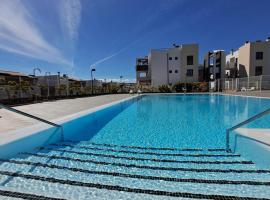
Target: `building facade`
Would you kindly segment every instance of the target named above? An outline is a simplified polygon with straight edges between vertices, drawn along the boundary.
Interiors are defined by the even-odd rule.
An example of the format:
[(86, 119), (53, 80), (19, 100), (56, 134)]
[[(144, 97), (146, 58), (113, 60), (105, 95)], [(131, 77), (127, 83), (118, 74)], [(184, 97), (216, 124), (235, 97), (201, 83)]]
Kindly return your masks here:
[(148, 60), (148, 56), (147, 56), (143, 58), (137, 58), (136, 61), (136, 76), (137, 84), (140, 85), (151, 85), (151, 75)]
[(198, 82), (198, 54), (199, 48), (198, 44), (189, 44), (185, 45), (175, 45), (171, 48), (163, 49), (152, 49), (149, 55), (144, 58), (140, 58), (136, 59), (136, 64), (137, 84), (148, 84), (153, 87), (157, 87), (163, 85), (173, 85), (177, 83), (194, 82)]
[(246, 41), (244, 45), (240, 47), (237, 51), (233, 52), (233, 51), (228, 55), (226, 57), (226, 73), (228, 73), (230, 78), (234, 78), (238, 77), (240, 78), (252, 76), (269, 75), (270, 75), (270, 38), (269, 38), (264, 41), (258, 40), (254, 42), (252, 42)]
[(239, 54), (238, 63), (239, 77), (255, 76), (266, 75), (270, 75), (270, 42), (269, 38), (265, 41), (261, 41), (259, 40), (255, 42), (247, 42), (242, 46), (238, 49)]
[(209, 82), (209, 81), (213, 81), (217, 79), (224, 78), (225, 76), (225, 68), (226, 58), (226, 54), (224, 50), (215, 50), (213, 51), (207, 52), (207, 53), (204, 57), (204, 81)]
[(238, 63), (239, 55), (238, 51), (231, 50), (230, 55), (229, 53), (226, 57), (226, 63), (225, 74), (226, 78), (237, 78), (238, 76)]

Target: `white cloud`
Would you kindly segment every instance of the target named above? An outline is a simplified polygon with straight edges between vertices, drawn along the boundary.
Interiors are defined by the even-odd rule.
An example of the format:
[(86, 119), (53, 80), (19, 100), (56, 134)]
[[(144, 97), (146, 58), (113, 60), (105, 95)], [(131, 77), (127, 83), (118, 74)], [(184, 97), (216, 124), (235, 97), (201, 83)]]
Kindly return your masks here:
[(64, 34), (67, 34), (68, 38), (72, 41), (76, 40), (78, 36), (78, 31), (81, 19), (81, 5), (80, 0), (62, 0), (60, 4), (60, 14), (61, 26), (62, 24)]
[(130, 43), (124, 47), (110, 55), (101, 59), (97, 61), (90, 65), (92, 66), (96, 66), (100, 64), (105, 62), (105, 61), (109, 60), (114, 57), (125, 51), (130, 47), (134, 45), (140, 41), (142, 39), (138, 39)]
[(0, 7), (0, 48), (6, 51), (42, 60), (53, 63), (69, 64), (69, 62), (62, 54), (59, 50), (47, 41), (45, 39), (33, 22), (34, 20), (31, 15), (25, 7), (20, 0), (1, 0)]

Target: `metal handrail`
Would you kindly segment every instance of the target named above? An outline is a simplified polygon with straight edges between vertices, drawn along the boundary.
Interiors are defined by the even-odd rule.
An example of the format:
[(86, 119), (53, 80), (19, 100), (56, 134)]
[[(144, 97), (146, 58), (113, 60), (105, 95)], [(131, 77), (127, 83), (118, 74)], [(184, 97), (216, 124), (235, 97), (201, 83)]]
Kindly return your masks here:
[(0, 108), (3, 108), (12, 112), (14, 112), (18, 114), (20, 114), (27, 117), (37, 120), (50, 125), (57, 127), (57, 128), (61, 128), (61, 138), (63, 141), (63, 127), (60, 125), (49, 121), (38, 117), (22, 111), (16, 109), (2, 104), (0, 102)]
[(236, 129), (253, 121), (266, 115), (270, 113), (270, 108), (260, 113), (255, 115), (244, 121), (230, 128), (226, 129), (226, 150), (227, 152), (231, 152), (230, 145), (229, 147), (230, 139), (230, 132)]

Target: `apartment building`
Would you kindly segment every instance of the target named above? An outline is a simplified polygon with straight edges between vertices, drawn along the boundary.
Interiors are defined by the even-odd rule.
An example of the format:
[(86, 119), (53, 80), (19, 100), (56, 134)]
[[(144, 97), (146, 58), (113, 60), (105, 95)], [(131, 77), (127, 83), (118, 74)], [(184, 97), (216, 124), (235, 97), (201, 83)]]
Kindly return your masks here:
[(207, 82), (216, 80), (217, 79), (224, 78), (225, 76), (225, 68), (226, 58), (226, 54), (224, 50), (213, 50), (215, 51), (210, 51), (205, 54), (204, 59), (204, 81), (208, 81)]
[(270, 75), (270, 37), (264, 41), (258, 40), (254, 42), (252, 42), (246, 41), (244, 45), (240, 47), (237, 51), (233, 52), (233, 51), (228, 55), (226, 57), (226, 73), (230, 76), (228, 77), (234, 78), (239, 77), (239, 78), (251, 76)]
[(18, 72), (2, 70), (0, 68), (0, 102), (7, 102), (11, 99), (15, 100), (16, 99), (28, 99), (32, 98), (34, 94), (36, 95), (40, 95), (40, 90), (36, 87), (37, 78), (32, 76), (28, 75)]
[(151, 75), (148, 60), (148, 56), (147, 56), (143, 58), (137, 58), (136, 61), (136, 76), (137, 84), (140, 85), (151, 85)]
[(238, 50), (236, 51), (235, 52), (232, 48), (231, 53), (226, 56), (226, 60), (225, 77), (228, 78), (237, 78), (238, 76), (238, 63), (239, 55)]
[(173, 85), (180, 82), (198, 82), (198, 54), (199, 48), (198, 44), (175, 45), (175, 43), (172, 48), (160, 49), (152, 49), (150, 53), (147, 57), (143, 58), (138, 58), (136, 61), (137, 84), (147, 84), (153, 87), (157, 87), (161, 85)]

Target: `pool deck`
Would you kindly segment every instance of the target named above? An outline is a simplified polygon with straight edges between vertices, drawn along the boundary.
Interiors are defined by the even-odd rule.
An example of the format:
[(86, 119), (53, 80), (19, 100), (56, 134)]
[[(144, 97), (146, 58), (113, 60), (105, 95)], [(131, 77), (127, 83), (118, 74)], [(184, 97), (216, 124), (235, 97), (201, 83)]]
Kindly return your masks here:
[[(112, 95), (107, 95), (91, 97), (79, 98), (63, 100), (52, 101), (13, 107), (19, 110), (36, 116), (48, 120), (53, 120), (57, 119), (93, 108), (114, 102), (130, 97), (132, 95), (126, 94), (116, 94)], [(41, 122), (12, 112), (4, 109), (0, 109), (0, 140), (1, 138), (1, 134), (5, 136), (7, 132), (16, 131), (23, 128), (28, 127), (42, 123)]]

